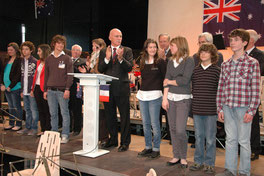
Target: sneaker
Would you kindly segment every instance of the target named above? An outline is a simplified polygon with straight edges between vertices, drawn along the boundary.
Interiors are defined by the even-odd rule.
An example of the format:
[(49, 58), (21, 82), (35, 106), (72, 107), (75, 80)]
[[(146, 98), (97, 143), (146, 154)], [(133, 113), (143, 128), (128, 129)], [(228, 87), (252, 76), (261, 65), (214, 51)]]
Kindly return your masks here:
[(28, 136), (35, 136), (37, 134), (37, 130), (33, 129), (28, 132)]
[(31, 130), (26, 128), (24, 129), (22, 129), (16, 132), (19, 134), (26, 134)]
[(152, 159), (160, 157), (160, 151), (152, 151), (152, 152), (148, 157), (148, 158), (152, 158)]
[(195, 164), (191, 165), (189, 169), (192, 171), (196, 171), (200, 170), (205, 166), (203, 164), (193, 163)]
[(212, 166), (206, 165), (204, 168), (204, 172), (207, 174), (211, 174), (215, 173), (215, 171), (214, 166)]
[(138, 157), (145, 157), (149, 156), (152, 152), (152, 149), (144, 149), (144, 150), (138, 153)]
[(22, 127), (18, 126), (16, 126), (12, 128), (12, 131), (18, 131), (22, 129)]
[(222, 173), (217, 174), (214, 176), (236, 176), (234, 174), (227, 169), (224, 169), (226, 170)]
[(68, 137), (64, 137), (64, 135), (61, 139), (61, 143), (64, 144), (66, 144), (69, 140), (69, 138)]

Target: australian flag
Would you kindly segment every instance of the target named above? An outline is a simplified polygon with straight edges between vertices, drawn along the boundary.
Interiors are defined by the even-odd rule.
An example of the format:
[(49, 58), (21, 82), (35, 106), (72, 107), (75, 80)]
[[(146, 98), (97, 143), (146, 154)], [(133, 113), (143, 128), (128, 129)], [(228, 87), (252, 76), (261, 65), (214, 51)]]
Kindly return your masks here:
[(203, 31), (212, 33), (213, 35), (222, 34), (225, 42), (225, 46), (229, 46), (228, 35), (232, 30), (237, 28), (250, 29), (254, 30), (259, 34), (261, 38), (257, 41), (256, 46), (264, 46), (264, 0), (204, 0), (203, 28)]
[(54, 14), (54, 0), (35, 0), (35, 18), (38, 19), (40, 17), (44, 17), (53, 16)]

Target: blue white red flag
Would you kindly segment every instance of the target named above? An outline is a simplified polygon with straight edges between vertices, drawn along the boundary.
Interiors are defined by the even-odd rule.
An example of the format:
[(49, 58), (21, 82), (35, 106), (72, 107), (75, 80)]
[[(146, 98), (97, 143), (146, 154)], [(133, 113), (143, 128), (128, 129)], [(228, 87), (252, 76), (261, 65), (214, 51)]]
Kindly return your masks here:
[(100, 85), (100, 86), (99, 101), (104, 102), (109, 102), (109, 87), (111, 86), (107, 85)]
[(35, 7), (35, 17), (36, 19), (40, 17), (42, 17), (53, 16), (54, 14), (54, 0), (36, 0), (34, 1)]
[(225, 41), (225, 45), (229, 47), (228, 35), (232, 30), (237, 28), (250, 29), (254, 29), (261, 37), (256, 44), (258, 46), (264, 46), (264, 0), (204, 0), (203, 26), (203, 31), (212, 33), (214, 35), (218, 34), (222, 34)]

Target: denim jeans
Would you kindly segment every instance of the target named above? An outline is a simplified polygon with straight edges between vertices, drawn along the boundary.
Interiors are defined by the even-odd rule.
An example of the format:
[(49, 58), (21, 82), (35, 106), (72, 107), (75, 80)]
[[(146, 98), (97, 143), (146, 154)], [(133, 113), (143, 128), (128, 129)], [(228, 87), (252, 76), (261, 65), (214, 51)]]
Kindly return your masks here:
[(32, 129), (37, 130), (38, 128), (38, 123), (39, 115), (37, 106), (35, 98), (30, 96), (31, 95), (24, 95), (23, 98), (24, 105), (24, 109), (26, 113), (26, 128), (28, 129)]
[[(216, 127), (217, 121), (217, 115), (205, 116), (197, 115), (193, 115), (194, 119), (195, 135), (195, 147), (194, 162), (199, 164), (203, 164), (211, 166), (215, 166), (216, 148), (216, 139), (217, 125)], [(206, 151), (205, 148), (205, 139), (206, 141)]]
[(248, 107), (237, 107), (231, 108), (227, 106), (223, 106), (224, 116), (224, 120), (226, 136), (226, 143), (225, 164), (225, 168), (232, 172), (235, 176), (237, 171), (238, 155), (238, 144), (240, 144), (240, 154), (239, 173), (243, 174), (250, 175), (251, 159), (250, 135), (251, 133), (251, 122), (247, 123), (243, 123), (245, 113), (248, 109)]
[(11, 92), (5, 91), (5, 95), (8, 102), (9, 112), (11, 114), (20, 120), (22, 121), (16, 121), (16, 125), (15, 122), (14, 117), (10, 116), (8, 117), (10, 118), (9, 125), (14, 126), (14, 125), (22, 127), (22, 123), (23, 111), (21, 105), (21, 99), (20, 92), (21, 94), (21, 89), (17, 89), (19, 90), (9, 91)]
[(70, 127), (70, 118), (68, 106), (69, 99), (65, 99), (63, 98), (64, 92), (60, 91), (58, 91), (48, 90), (47, 95), (48, 102), (50, 114), (51, 116), (51, 130), (54, 131), (58, 131), (58, 104), (59, 104), (63, 120), (62, 127), (62, 137), (69, 137)]
[(139, 101), (140, 105), (140, 110), (142, 117), (143, 128), (144, 132), (145, 142), (145, 148), (148, 149), (152, 149), (152, 135), (151, 126), (153, 130), (154, 139), (153, 137), (153, 151), (160, 151), (161, 135), (160, 124), (159, 117), (162, 100), (162, 97), (159, 98), (154, 100), (148, 101)]

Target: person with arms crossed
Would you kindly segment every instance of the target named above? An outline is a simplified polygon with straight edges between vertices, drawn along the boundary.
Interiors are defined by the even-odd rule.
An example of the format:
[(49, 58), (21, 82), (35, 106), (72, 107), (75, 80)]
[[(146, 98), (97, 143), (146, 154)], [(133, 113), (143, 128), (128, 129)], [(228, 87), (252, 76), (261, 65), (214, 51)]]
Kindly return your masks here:
[(189, 57), (189, 49), (187, 41), (185, 37), (179, 36), (172, 39), (170, 43), (170, 47), (172, 55), (167, 65), (167, 69), (165, 79), (163, 84), (164, 88), (164, 94), (162, 103), (162, 107), (167, 111), (170, 129), (171, 139), (173, 150), (173, 159), (167, 162), (167, 166), (172, 166), (180, 163), (182, 168), (187, 168), (188, 166), (186, 158), (187, 154), (187, 143), (188, 141), (186, 131), (187, 121), (191, 105), (191, 77), (193, 72), (194, 66), (194, 62), (192, 58), (193, 57)]

